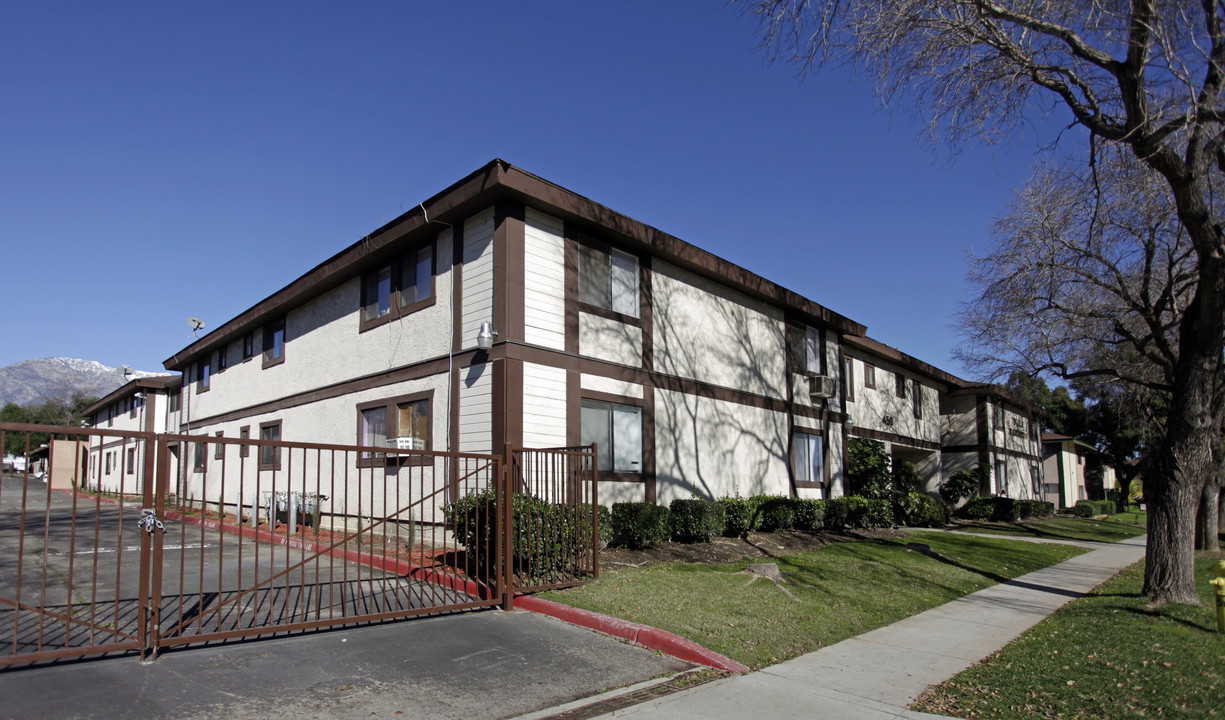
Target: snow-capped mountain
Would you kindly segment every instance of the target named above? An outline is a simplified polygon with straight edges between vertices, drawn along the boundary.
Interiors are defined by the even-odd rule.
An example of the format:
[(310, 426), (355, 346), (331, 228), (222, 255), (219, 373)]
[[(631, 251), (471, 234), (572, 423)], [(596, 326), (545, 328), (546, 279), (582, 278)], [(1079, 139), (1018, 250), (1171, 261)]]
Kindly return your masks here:
[(165, 374), (153, 372), (134, 371), (125, 376), (122, 369), (110, 367), (96, 361), (68, 358), (47, 358), (21, 361), (0, 369), (0, 407), (10, 402), (20, 405), (36, 404), (51, 398), (66, 398), (76, 392), (99, 397), (111, 392), (132, 379)]

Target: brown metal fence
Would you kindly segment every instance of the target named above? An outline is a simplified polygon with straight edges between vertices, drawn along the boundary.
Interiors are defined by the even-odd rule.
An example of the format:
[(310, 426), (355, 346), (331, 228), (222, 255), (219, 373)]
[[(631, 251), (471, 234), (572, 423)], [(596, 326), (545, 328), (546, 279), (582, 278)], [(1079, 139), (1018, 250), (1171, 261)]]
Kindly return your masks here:
[(0, 648), (0, 666), (82, 655), (134, 650), (144, 658), (178, 645), (501, 605), (510, 608), (513, 592), (571, 585), (590, 580), (599, 574), (594, 448), (506, 449), (501, 456), (211, 437), (0, 424), (0, 441), (17, 436), (25, 455), (45, 458), (0, 481)]

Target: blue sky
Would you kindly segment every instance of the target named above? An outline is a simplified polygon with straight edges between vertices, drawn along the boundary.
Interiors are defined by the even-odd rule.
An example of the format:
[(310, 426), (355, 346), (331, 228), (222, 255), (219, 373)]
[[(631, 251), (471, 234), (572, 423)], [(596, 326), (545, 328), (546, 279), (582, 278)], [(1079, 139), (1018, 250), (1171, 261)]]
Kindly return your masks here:
[(852, 83), (849, 71), (834, 67), (801, 82), (787, 65), (767, 65), (755, 50), (754, 24), (718, 2), (544, 2), (494, 3), (356, 2), (70, 3), (6, 3), (0, 16), (0, 236), (4, 249), (1, 366), (29, 358), (70, 356), (150, 370), (193, 340), (184, 318), (196, 315), (215, 328), (362, 236), (497, 157), (719, 255), (868, 326), (870, 336), (954, 373), (962, 371), (949, 354), (959, 338), (949, 325), (958, 302), (967, 299), (965, 250), (987, 247), (990, 221), (1025, 179), (1038, 145), (1032, 134), (1009, 147), (969, 148), (954, 158), (927, 143), (911, 115), (881, 111), (868, 82)]

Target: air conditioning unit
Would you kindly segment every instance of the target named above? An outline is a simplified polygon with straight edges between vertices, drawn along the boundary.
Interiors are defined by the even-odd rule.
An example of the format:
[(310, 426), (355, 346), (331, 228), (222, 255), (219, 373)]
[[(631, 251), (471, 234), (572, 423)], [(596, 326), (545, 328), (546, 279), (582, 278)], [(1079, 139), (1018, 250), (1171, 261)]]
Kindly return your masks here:
[(397, 437), (394, 441), (395, 447), (400, 450), (425, 450), (424, 438), (404, 437)]
[(809, 377), (809, 394), (810, 400), (815, 401), (831, 398), (836, 395), (835, 382), (833, 377), (822, 375)]

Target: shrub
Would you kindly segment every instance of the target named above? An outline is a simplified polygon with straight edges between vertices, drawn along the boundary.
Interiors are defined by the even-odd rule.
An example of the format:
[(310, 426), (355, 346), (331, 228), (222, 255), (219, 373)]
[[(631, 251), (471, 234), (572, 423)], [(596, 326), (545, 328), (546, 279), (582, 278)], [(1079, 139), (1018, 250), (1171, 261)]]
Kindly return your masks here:
[(891, 466), (891, 457), (881, 442), (864, 438), (853, 438), (848, 441), (846, 474), (849, 494), (869, 498), (882, 498), (889, 496), (892, 481)]
[(667, 507), (647, 502), (623, 502), (612, 505), (611, 515), (613, 531), (613, 539), (616, 544), (632, 549), (647, 549), (667, 540), (670, 536), (670, 513)]
[(817, 499), (797, 499), (795, 503), (795, 528), (810, 533), (816, 533), (823, 529), (826, 501)]
[(724, 507), (720, 503), (699, 499), (674, 499), (670, 506), (670, 513), (672, 540), (688, 543), (701, 542), (709, 542), (711, 538), (724, 532), (726, 524)]
[(717, 501), (723, 507), (725, 516), (725, 526), (723, 532), (724, 537), (742, 537), (752, 530), (756, 529), (753, 504), (747, 499), (738, 497), (725, 497)]
[(890, 501), (882, 499), (868, 499), (857, 496), (844, 496), (825, 501), (825, 526), (830, 529), (890, 527), (893, 523), (893, 516)]
[(963, 499), (973, 497), (984, 483), (990, 472), (989, 467), (981, 463), (972, 470), (960, 470), (953, 473), (939, 485), (939, 491), (942, 499), (950, 505), (954, 505)]
[(1016, 500), (1005, 497), (993, 497), (993, 512), (990, 520), (1005, 522), (1017, 522), (1020, 518), (1020, 509)]
[(964, 519), (975, 520), (990, 520), (994, 512), (994, 505), (993, 498), (989, 497), (979, 497), (968, 502), (956, 511), (957, 516)]
[(1095, 502), (1090, 500), (1079, 500), (1074, 505), (1072, 509), (1074, 515), (1078, 517), (1088, 518), (1100, 513)]
[[(590, 548), (592, 529), (592, 513), (590, 508), (551, 503), (531, 495), (515, 494), (511, 500), (514, 528), (511, 553), (516, 568), (531, 577), (543, 577), (562, 570)], [(444, 517), (455, 533), (458, 541), (465, 546), (477, 571), (483, 574), (489, 569), (488, 562), (494, 551), (499, 524), (495, 490), (487, 490), (457, 499), (444, 509)]]
[(757, 507), (758, 526), (762, 532), (773, 532), (782, 530), (791, 529), (795, 526), (795, 499), (787, 497), (766, 497)]
[(608, 507), (602, 505), (597, 508), (598, 529), (600, 546), (601, 550), (609, 545), (613, 536), (613, 530), (611, 517), (611, 513)]
[(917, 491), (912, 491), (906, 495), (896, 498), (893, 504), (893, 518), (898, 524), (913, 527), (942, 527), (948, 524), (949, 514), (946, 506), (930, 496)]

